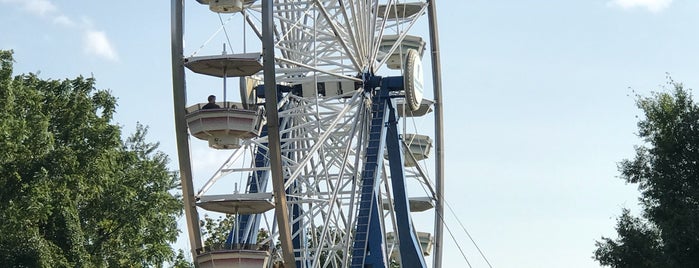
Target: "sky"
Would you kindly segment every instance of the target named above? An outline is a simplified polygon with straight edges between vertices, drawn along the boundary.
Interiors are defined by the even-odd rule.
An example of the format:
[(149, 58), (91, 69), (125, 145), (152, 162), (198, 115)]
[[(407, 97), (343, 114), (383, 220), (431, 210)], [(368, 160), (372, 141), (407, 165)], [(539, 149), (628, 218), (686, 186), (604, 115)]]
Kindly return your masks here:
[[(639, 113), (633, 95), (662, 90), (668, 75), (690, 88), (699, 87), (699, 37), (695, 34), (699, 21), (699, 2), (686, 0), (595, 0), (559, 1), (537, 0), (466, 0), (462, 1), (437, 1), (444, 106), (446, 199), (455, 213), (447, 212), (445, 222), (455, 237), (445, 234), (444, 267), (488, 267), (459, 225), (458, 218), (494, 267), (599, 267), (592, 258), (595, 241), (604, 236), (614, 236), (615, 219), (625, 207), (638, 214), (638, 192), (635, 185), (627, 185), (618, 177), (617, 162), (633, 156), (634, 146), (642, 143), (635, 134)], [(20, 0), (0, 0), (0, 49), (14, 49), (15, 74), (33, 72), (46, 79), (74, 78), (81, 75), (96, 78), (98, 88), (111, 90), (119, 102), (114, 121), (123, 127), (124, 135), (133, 132), (138, 121), (150, 127), (149, 138), (160, 143), (162, 150), (171, 156), (173, 169), (177, 168), (172, 99), (170, 44), (170, 1), (145, 1), (127, 0), (108, 5), (99, 1)], [(187, 19), (195, 24), (186, 29), (188, 36), (200, 40), (214, 32), (219, 19), (194, 1), (186, 1)], [(192, 143), (196, 185), (201, 184), (223, 160), (221, 152), (213, 152), (203, 143)], [(188, 103), (202, 102), (218, 84), (195, 82), (188, 85)], [(427, 39), (426, 18), (415, 32)], [(186, 43), (185, 54), (195, 52), (199, 44)], [(184, 248), (188, 247), (185, 235), (176, 245)], [(456, 244), (462, 248), (468, 262), (462, 256)]]

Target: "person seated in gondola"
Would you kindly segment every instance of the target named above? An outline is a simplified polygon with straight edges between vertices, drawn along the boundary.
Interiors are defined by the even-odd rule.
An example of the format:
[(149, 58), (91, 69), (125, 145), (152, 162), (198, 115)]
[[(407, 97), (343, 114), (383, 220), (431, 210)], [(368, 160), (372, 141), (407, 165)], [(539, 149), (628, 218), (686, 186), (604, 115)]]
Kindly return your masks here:
[(210, 95), (208, 98), (208, 103), (201, 108), (204, 109), (220, 109), (221, 107), (214, 102), (216, 102), (216, 98), (215, 95)]

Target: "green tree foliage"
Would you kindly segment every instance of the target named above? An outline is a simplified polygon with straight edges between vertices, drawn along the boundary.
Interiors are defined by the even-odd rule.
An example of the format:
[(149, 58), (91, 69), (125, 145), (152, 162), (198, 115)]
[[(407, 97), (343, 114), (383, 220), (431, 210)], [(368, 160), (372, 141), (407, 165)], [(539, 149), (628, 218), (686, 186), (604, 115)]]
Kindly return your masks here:
[[(200, 226), (204, 240), (204, 246), (206, 251), (214, 251), (224, 249), (229, 249), (233, 246), (226, 243), (227, 238), (235, 226), (235, 215), (231, 214), (220, 215), (214, 218), (205, 213), (203, 220), (200, 220)], [(177, 268), (187, 268), (194, 267), (193, 263), (187, 261), (184, 256), (184, 252), (180, 250), (176, 258), (172, 267)], [(259, 243), (263, 240), (269, 237), (269, 233), (263, 227), (258, 234), (257, 239), (257, 243)]]
[(205, 214), (204, 219), (200, 221), (200, 227), (202, 227), (202, 234), (204, 237), (204, 246), (212, 249), (216, 249), (224, 247), (228, 236), (231, 231), (234, 227), (235, 223), (235, 216), (231, 214), (226, 214), (224, 218), (224, 216), (220, 216), (217, 218), (212, 218), (208, 215)]
[(690, 92), (680, 84), (670, 79), (668, 83), (673, 89), (668, 92), (653, 93), (650, 97), (637, 97), (637, 105), (643, 112), (645, 116), (638, 124), (640, 137), (644, 140), (644, 145), (636, 147), (636, 154), (634, 159), (622, 161), (619, 166), (621, 177), (629, 183), (637, 184), (641, 193), (640, 204), (643, 210), (641, 217), (633, 217), (626, 208), (617, 222), (617, 239), (604, 238), (596, 243), (597, 248), (594, 253), (594, 258), (602, 265), (614, 267), (699, 267), (699, 106), (693, 102)]
[[(231, 214), (219, 215), (216, 219), (205, 213), (203, 220), (200, 220), (200, 226), (204, 240), (204, 246), (212, 249), (216, 249), (226, 247), (231, 245), (226, 245), (227, 238), (235, 227), (235, 215)], [(263, 228), (258, 231), (256, 244), (260, 242), (269, 237), (269, 232)]]
[(185, 252), (181, 249), (180, 249), (174, 260), (170, 266), (172, 268), (195, 268), (194, 264), (188, 260), (185, 256)]
[(170, 245), (178, 235), (176, 218), (181, 214), (182, 204), (180, 198), (169, 192), (178, 186), (178, 177), (167, 169), (168, 157), (157, 149), (158, 145), (144, 141), (148, 129), (138, 124), (136, 132), (125, 141), (121, 140), (120, 127), (110, 123), (116, 107), (116, 100), (108, 91), (95, 89), (95, 79), (81, 77), (60, 81), (39, 79), (34, 73), (12, 77), (12, 51), (0, 51), (0, 220), (0, 261), (3, 267), (143, 267), (158, 266), (173, 259), (175, 255)]

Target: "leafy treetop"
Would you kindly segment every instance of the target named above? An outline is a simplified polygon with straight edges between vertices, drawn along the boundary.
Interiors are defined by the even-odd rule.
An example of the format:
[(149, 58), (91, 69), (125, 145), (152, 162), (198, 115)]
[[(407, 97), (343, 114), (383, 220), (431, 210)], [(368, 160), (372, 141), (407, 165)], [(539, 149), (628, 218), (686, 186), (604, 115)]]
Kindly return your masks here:
[(619, 165), (622, 179), (629, 183), (637, 184), (641, 193), (640, 204), (643, 210), (641, 217), (635, 217), (625, 208), (617, 222), (617, 239), (604, 238), (597, 242), (594, 257), (601, 265), (613, 267), (699, 267), (699, 107), (692, 99), (691, 91), (681, 84), (669, 79), (670, 91), (653, 93), (650, 97), (637, 96), (637, 106), (643, 111), (644, 117), (638, 123), (639, 135), (646, 144), (636, 147), (636, 156), (632, 159), (622, 161)]
[(63, 80), (43, 80), (32, 74), (12, 76), (12, 51), (0, 51), (0, 219), (0, 263), (8, 267), (142, 267), (159, 266), (175, 257), (170, 243), (175, 241), (178, 234), (176, 218), (181, 214), (182, 206), (180, 197), (171, 193), (178, 185), (178, 176), (167, 169), (168, 157), (157, 149), (158, 143), (146, 143), (147, 128), (139, 124), (135, 133), (123, 142), (119, 126), (111, 123), (117, 104), (116, 99), (108, 90), (95, 90), (95, 79), (81, 77)]

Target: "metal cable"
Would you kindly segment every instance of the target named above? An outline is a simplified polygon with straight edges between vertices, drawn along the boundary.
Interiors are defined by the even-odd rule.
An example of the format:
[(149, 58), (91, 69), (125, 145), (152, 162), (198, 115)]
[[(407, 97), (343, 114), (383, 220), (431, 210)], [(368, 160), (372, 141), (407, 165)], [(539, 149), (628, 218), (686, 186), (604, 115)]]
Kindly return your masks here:
[[(225, 24), (220, 13), (217, 13), (222, 27), (227, 40), (228, 45), (231, 49), (231, 53), (233, 53), (233, 50), (229, 36), (226, 29)], [(230, 21), (230, 20), (231, 19), (227, 20)], [(232, 16), (231, 17), (232, 19)]]
[[(441, 223), (443, 223), (447, 230), (450, 236), (456, 245), (464, 259), (468, 265), (468, 266), (472, 268), (472, 266), (468, 260), (463, 250), (449, 227), (444, 219), (442, 215), (438, 215), (441, 221)], [(422, 183), (419, 184), (425, 193), (429, 196), (430, 193), (428, 191)], [(490, 267), (491, 268), (490, 264), (486, 258), (486, 261)], [(452, 213), (453, 215), (453, 211), (452, 209)], [(458, 218), (457, 216), (457, 220), (458, 222)], [(477, 245), (476, 248), (478, 248)], [(483, 256), (482, 253), (481, 256)], [(445, 202), (446, 204), (446, 199)], [(470, 239), (470, 234), (469, 237)], [(474, 244), (475, 246), (475, 241)], [(480, 248), (479, 251), (480, 253)]]
[(444, 220), (443, 215), (440, 215), (438, 214), (447, 231), (452, 239), (456, 245), (461, 254), (469, 267), (472, 268), (472, 266), (468, 260), (463, 250), (456, 239), (451, 230)]
[[(445, 203), (450, 211), (454, 216), (459, 224), (467, 235), (471, 241), (472, 243), (478, 251), (481, 256), (486, 262), (488, 265), (488, 267), (492, 268), (492, 265), (478, 246), (475, 241), (470, 234), (466, 229), (455, 213), (450, 204), (444, 199)], [(447, 226), (447, 230), (449, 230), (448, 228)]]
[[(463, 230), (467, 235), (470, 240), (481, 256), (485, 261), (487, 263), (488, 267), (493, 268), (493, 267), (489, 261), (475, 241), (465, 227), (449, 203), (445, 198), (444, 201), (446, 205), (449, 210), (456, 219), (458, 223)], [(456, 244), (467, 263), (468, 261), (461, 248), (451, 232), (442, 215), (439, 215), (442, 221), (450, 234), (450, 235)], [(429, 192), (422, 183), (419, 184), (425, 193), (429, 196)], [(469, 262), (469, 267), (471, 267), (470, 264)]]

